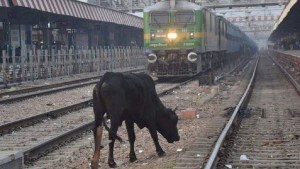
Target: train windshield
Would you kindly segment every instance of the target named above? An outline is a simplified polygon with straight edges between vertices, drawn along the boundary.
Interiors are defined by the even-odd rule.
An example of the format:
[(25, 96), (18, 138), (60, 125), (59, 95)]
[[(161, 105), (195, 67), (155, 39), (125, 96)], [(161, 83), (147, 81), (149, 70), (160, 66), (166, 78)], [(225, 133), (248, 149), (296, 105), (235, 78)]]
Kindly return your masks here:
[(195, 21), (195, 19), (193, 11), (178, 11), (180, 12), (176, 12), (175, 19), (175, 23), (182, 24), (193, 24)]
[(156, 13), (151, 13), (151, 24), (153, 25), (157, 25), (157, 26), (169, 24), (169, 13), (165, 12), (154, 12)]

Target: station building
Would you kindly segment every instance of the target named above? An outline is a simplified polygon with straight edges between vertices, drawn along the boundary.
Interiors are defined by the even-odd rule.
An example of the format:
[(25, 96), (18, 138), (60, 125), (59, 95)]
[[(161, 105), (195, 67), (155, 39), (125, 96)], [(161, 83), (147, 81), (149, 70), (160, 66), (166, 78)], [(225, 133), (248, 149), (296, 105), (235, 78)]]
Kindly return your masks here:
[(143, 19), (136, 16), (106, 8), (73, 0), (0, 0), (0, 50), (8, 50), (11, 48), (16, 49), (16, 54), (33, 45), (37, 48), (55, 47), (66, 46), (85, 47), (89, 48), (93, 46), (129, 46), (131, 45), (142, 46), (143, 38)]

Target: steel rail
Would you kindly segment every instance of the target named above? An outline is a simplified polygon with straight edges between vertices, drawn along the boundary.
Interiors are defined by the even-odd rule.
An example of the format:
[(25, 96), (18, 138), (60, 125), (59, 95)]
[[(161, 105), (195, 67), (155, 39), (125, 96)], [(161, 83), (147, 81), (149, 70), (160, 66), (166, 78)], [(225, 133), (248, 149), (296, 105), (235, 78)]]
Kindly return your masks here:
[(99, 76), (94, 76), (86, 78), (85, 78), (63, 82), (52, 84), (45, 85), (34, 87), (25, 88), (12, 91), (8, 91), (0, 93), (0, 97), (2, 97), (8, 95), (10, 96), (20, 94), (32, 92), (40, 90), (45, 90), (47, 89), (60, 87), (65, 85), (69, 85), (71, 84), (84, 82), (95, 79), (99, 79), (101, 76), (97, 75)]
[(247, 64), (249, 64), (252, 59), (245, 59), (244, 61), (240, 63), (231, 70), (223, 75), (216, 78), (216, 81), (219, 81), (225, 77), (229, 75), (231, 75), (235, 72), (238, 71), (242, 71), (240, 70), (241, 68), (244, 69)]
[(33, 162), (39, 158), (50, 152), (59, 148), (59, 146), (63, 146), (64, 145), (68, 142), (70, 142), (77, 139), (78, 138), (80, 138), (83, 132), (90, 132), (92, 129), (94, 125), (94, 121), (91, 121), (74, 129), (60, 135), (54, 138), (35, 146), (23, 151), (25, 164), (26, 163), (28, 163)]
[[(9, 95), (14, 94), (12, 95), (16, 95), (22, 93), (31, 92), (23, 95), (12, 97), (6, 99), (2, 99), (0, 100), (0, 104), (10, 103), (21, 100), (33, 97), (47, 94), (75, 88), (84, 86), (97, 83), (102, 76), (103, 75), (100, 76), (96, 76), (88, 78), (80, 79), (72, 81), (65, 82), (53, 84), (54, 85), (48, 85), (31, 88), (16, 90), (17, 91), (6, 92), (0, 93), (0, 96)], [(133, 69), (135, 70), (125, 71), (128, 72), (134, 72), (144, 70), (142, 69)], [(92, 81), (84, 82), (82, 81), (88, 81), (86, 80), (90, 80)], [(93, 79), (98, 79), (96, 80), (91, 80)], [(41, 90), (43, 91), (38, 91)]]
[(217, 158), (218, 153), (225, 139), (237, 118), (237, 115), (239, 111), (243, 106), (245, 102), (248, 98), (250, 95), (254, 83), (253, 83), (256, 76), (257, 67), (259, 60), (259, 58), (257, 58), (256, 64), (250, 81), (243, 95), (235, 109), (231, 117), (220, 135), (211, 154), (207, 163), (206, 164), (205, 169), (211, 169), (213, 166)]
[(65, 107), (54, 110), (47, 112), (34, 116), (19, 120), (15, 121), (2, 125), (0, 125), (0, 136), (4, 135), (5, 134), (11, 133), (12, 131), (16, 131), (22, 128), (36, 124), (41, 122), (46, 119), (50, 119), (48, 118), (54, 119), (60, 116), (62, 116), (70, 112), (71, 111), (81, 109), (87, 107), (92, 104), (92, 99), (78, 103)]
[(87, 85), (93, 84), (98, 82), (100, 80), (93, 80), (93, 81), (77, 84), (73, 84), (66, 86), (59, 87), (50, 89), (47, 89), (42, 91), (38, 91), (30, 93), (25, 94), (23, 95), (12, 97), (6, 99), (0, 100), (0, 104), (4, 104), (11, 103), (22, 100), (33, 97), (44, 95), (56, 92), (58, 92), (70, 89), (81, 87)]
[(237, 71), (241, 71), (239, 69), (243, 68), (249, 63), (251, 59), (245, 59), (245, 60), (234, 68), (232, 68), (234, 69), (230, 71), (229, 74), (232, 74)]

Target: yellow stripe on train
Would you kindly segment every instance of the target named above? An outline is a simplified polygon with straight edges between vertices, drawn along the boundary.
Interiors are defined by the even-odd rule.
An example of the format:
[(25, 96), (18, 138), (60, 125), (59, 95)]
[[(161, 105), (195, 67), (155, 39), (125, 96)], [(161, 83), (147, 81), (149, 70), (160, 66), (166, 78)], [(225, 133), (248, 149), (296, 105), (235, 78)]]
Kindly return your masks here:
[[(183, 32), (181, 33), (177, 33), (179, 38), (185, 38), (183, 37), (188, 38), (189, 38), (190, 34), (189, 32)], [(195, 32), (194, 34), (194, 38), (203, 38), (204, 36), (204, 32)], [(167, 35), (163, 33), (164, 34), (160, 33), (155, 34), (155, 37), (158, 38), (166, 38), (167, 36)], [(144, 40), (150, 40), (151, 36), (150, 34), (144, 34)]]

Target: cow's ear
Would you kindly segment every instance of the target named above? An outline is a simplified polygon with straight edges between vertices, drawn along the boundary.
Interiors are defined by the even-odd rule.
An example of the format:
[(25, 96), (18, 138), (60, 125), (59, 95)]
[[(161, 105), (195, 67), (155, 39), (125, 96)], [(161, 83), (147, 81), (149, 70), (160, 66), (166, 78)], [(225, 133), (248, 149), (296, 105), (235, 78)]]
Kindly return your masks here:
[(176, 112), (176, 111), (178, 108), (178, 106), (176, 106), (172, 111)]

